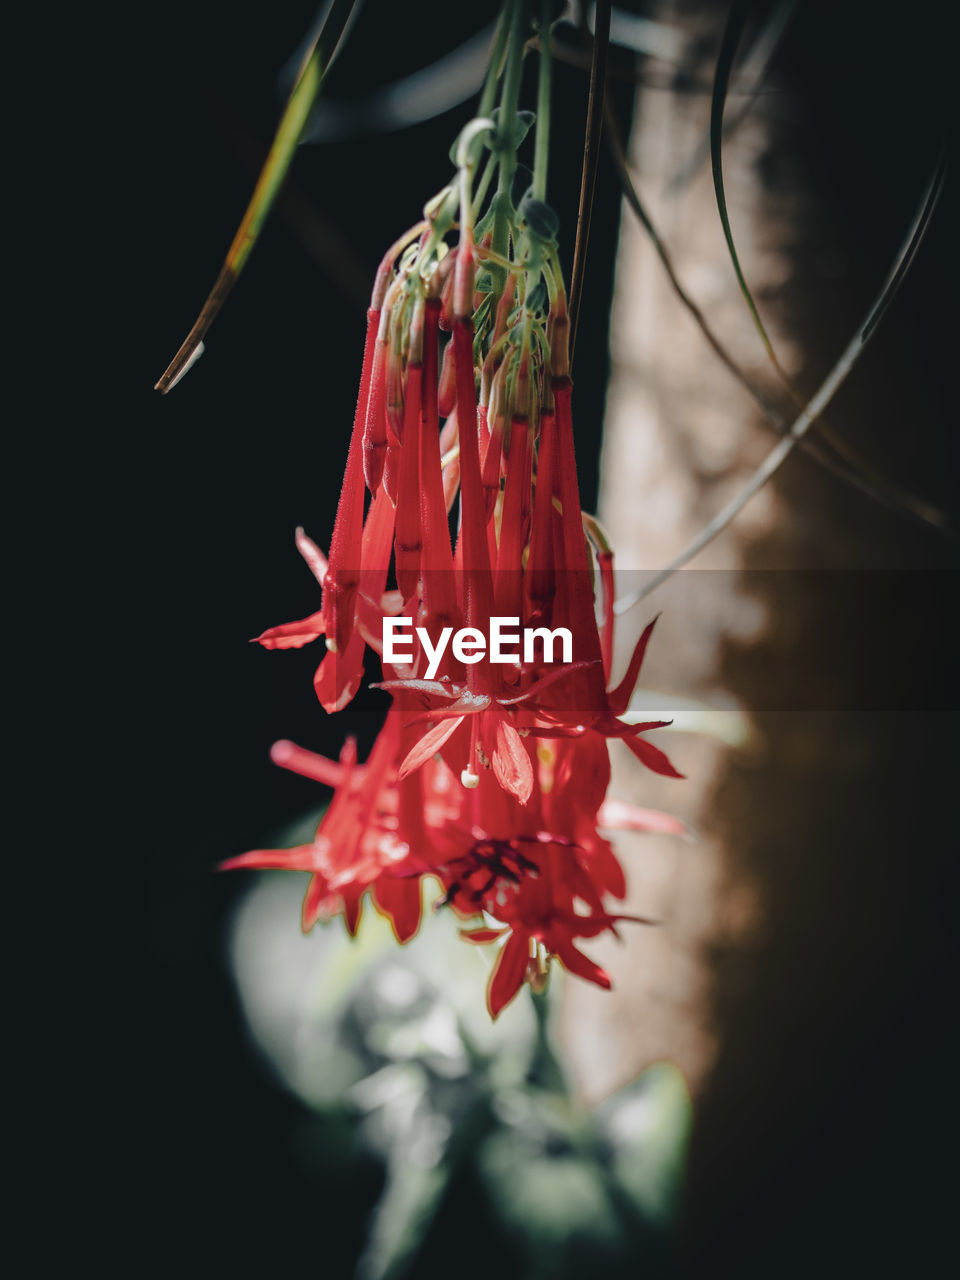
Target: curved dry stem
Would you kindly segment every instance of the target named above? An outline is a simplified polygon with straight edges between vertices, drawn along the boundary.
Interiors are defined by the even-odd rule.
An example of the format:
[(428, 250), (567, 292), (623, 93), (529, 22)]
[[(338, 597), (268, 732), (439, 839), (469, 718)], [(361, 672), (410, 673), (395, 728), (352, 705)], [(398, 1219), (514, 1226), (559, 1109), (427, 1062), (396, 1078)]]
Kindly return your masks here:
[[(624, 197), (646, 232), (676, 294), (721, 362), (750, 396), (774, 428), (784, 436), (790, 429), (790, 423), (737, 363), (717, 337), (700, 308), (680, 281), (670, 255), (637, 191), (629, 170), (617, 121), (609, 102), (606, 109), (607, 143), (621, 183)], [(952, 538), (960, 537), (960, 533), (947, 515), (930, 503), (912, 494), (882, 475), (820, 420), (816, 430), (839, 457), (834, 457), (805, 435), (799, 442), (803, 451), (836, 477), (898, 514), (906, 515)]]
[[(595, 13), (587, 112), (584, 156), (568, 311), (570, 320), (569, 349), (571, 362), (574, 354), (589, 237), (599, 155), (599, 147), (604, 111), (606, 70), (610, 25), (610, 0), (598, 0)], [(585, 39), (590, 40), (589, 32), (584, 31)]]
[(889, 307), (907, 274), (925, 235), (942, 189), (945, 170), (945, 157), (943, 153), (925, 191), (910, 229), (871, 308), (822, 385), (791, 426), (788, 434), (774, 449), (752, 475), (744, 489), (714, 517), (688, 546), (665, 568), (655, 573), (645, 586), (616, 602), (615, 613), (622, 614), (650, 594), (678, 570), (688, 563), (731, 523), (751, 498), (770, 480), (826, 407), (852, 371)]

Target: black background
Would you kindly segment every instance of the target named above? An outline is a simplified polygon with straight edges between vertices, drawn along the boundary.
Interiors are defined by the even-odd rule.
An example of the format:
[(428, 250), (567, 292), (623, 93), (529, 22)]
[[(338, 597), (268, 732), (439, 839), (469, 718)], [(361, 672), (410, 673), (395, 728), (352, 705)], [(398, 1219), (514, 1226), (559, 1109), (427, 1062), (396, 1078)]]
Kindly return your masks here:
[[(67, 560), (79, 561), (77, 642), (65, 674), (67, 689), (83, 688), (71, 731), (91, 824), (73, 838), (97, 885), (90, 913), (74, 925), (103, 955), (102, 975), (84, 997), (71, 1060), (100, 1086), (68, 1106), (92, 1122), (79, 1152), (75, 1192), (93, 1242), (107, 1251), (136, 1240), (135, 1274), (159, 1257), (186, 1257), (221, 1271), (264, 1250), (276, 1275), (300, 1259), (333, 1276), (363, 1229), (364, 1203), (339, 1195), (334, 1178), (301, 1156), (308, 1119), (249, 1048), (223, 955), (225, 922), (245, 883), (210, 871), (219, 859), (268, 840), (279, 824), (317, 803), (311, 785), (272, 769), (266, 751), (279, 736), (335, 754), (343, 733), (314, 703), (308, 682), (319, 653), (268, 654), (246, 642), (266, 626), (314, 611), (320, 595), (292, 545), (297, 523), (324, 545), (329, 536), (359, 375), (364, 296), (382, 251), (448, 177), (447, 149), (470, 108), (397, 134), (302, 149), (292, 167), (292, 187), (342, 239), (333, 274), (312, 256), (282, 207), (274, 213), (195, 370), (165, 399), (151, 390), (212, 285), (280, 113), (276, 78), (315, 16), (308, 2), (249, 12), (218, 2), (158, 17), (128, 17), (91, 46), (87, 90), (102, 109), (71, 149), (110, 177), (62, 192), (93, 214), (97, 249), (75, 332), (88, 371), (67, 390), (61, 462), (78, 511), (65, 530)], [(891, 999), (889, 1041), (867, 1044), (821, 1103), (822, 1128), (793, 1141), (776, 1168), (756, 1168), (751, 1192), (714, 1236), (698, 1242), (689, 1267), (700, 1276), (741, 1257), (767, 1275), (787, 1274), (794, 1246), (807, 1259), (848, 1253), (880, 1263), (891, 1241), (915, 1249), (936, 1229), (945, 1085), (946, 979), (938, 974), (927, 991)], [(937, 152), (948, 84), (943, 6), (812, 3), (802, 3), (781, 61), (800, 105), (796, 136), (816, 199), (828, 210), (852, 269), (846, 287), (865, 302), (890, 261)], [(909, 396), (921, 398), (926, 435), (916, 438), (913, 401), (901, 389), (904, 436), (880, 442), (890, 464), (947, 506), (956, 472), (956, 441), (948, 432), (951, 357), (945, 268), (956, 203), (949, 188), (930, 237), (871, 357), (868, 374), (882, 383), (890, 359), (909, 369)], [(349, 97), (427, 63), (494, 16), (495, 6), (369, 1), (329, 82), (330, 95)], [(593, 505), (606, 368), (606, 318), (619, 207), (615, 176), (602, 165), (575, 374), (583, 504)], [(582, 152), (585, 75), (558, 67), (552, 200), (560, 211), (569, 263)], [(916, 1122), (874, 1142), (886, 1106), (916, 1108)], [(847, 1195), (855, 1212), (822, 1214), (816, 1187), (824, 1176), (828, 1198)], [(860, 1236), (875, 1204), (884, 1223), (879, 1237)], [(930, 564), (944, 565), (947, 554), (930, 540)], [(899, 1050), (905, 1036), (930, 1068)], [(616, 93), (625, 124), (630, 93)], [(840, 1152), (822, 1175), (823, 1150)], [(107, 333), (110, 356), (94, 345)]]

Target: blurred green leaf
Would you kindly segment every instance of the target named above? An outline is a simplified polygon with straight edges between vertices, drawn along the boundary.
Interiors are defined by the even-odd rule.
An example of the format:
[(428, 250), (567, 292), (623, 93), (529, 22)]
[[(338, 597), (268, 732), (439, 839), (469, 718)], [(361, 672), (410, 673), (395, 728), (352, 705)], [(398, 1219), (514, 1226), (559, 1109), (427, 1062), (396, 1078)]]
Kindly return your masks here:
[(692, 1102), (687, 1084), (680, 1070), (673, 1063), (663, 1062), (649, 1067), (639, 1078), (601, 1106), (595, 1114), (596, 1124), (613, 1151), (612, 1170), (615, 1178), (649, 1223), (665, 1228), (674, 1221), (679, 1206), (693, 1115)]

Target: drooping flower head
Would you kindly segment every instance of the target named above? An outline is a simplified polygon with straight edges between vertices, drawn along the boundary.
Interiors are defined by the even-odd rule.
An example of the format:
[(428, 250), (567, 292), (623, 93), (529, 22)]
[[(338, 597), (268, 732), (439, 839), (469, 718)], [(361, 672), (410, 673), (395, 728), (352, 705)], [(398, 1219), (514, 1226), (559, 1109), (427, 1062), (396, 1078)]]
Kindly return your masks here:
[[(601, 824), (682, 831), (669, 816), (604, 805), (609, 776), (608, 739), (621, 738), (645, 766), (661, 774), (681, 776), (645, 734), (663, 723), (629, 724), (623, 719), (654, 624), (644, 629), (623, 680), (609, 688), (613, 647), (613, 554), (596, 522), (581, 512), (574, 444), (566, 298), (557, 249), (557, 218), (545, 202), (546, 119), (537, 122), (536, 168), (526, 189), (518, 180), (518, 149), (534, 117), (518, 111), (518, 67), (524, 46), (523, 5), (506, 5), (480, 111), (455, 143), (456, 178), (425, 207), (424, 219), (391, 245), (376, 276), (369, 307), (358, 399), (328, 557), (299, 530), (298, 546), (323, 589), (319, 610), (306, 619), (266, 630), (258, 639), (266, 648), (295, 648), (324, 636), (327, 649), (313, 682), (325, 711), (340, 711), (360, 689), (367, 649), (379, 655), (391, 708), (369, 760), (361, 766), (349, 739), (338, 765), (286, 744), (275, 748), (276, 761), (336, 788), (312, 843), (290, 850), (255, 850), (226, 865), (286, 867), (311, 871), (303, 924), (341, 913), (354, 933), (366, 892), (403, 942), (420, 926), (423, 876), (440, 882), (439, 903), (460, 915), (468, 941), (500, 944), (487, 994), (494, 1017), (525, 981), (541, 983), (551, 960), (604, 987), (610, 980), (576, 945), (633, 918), (610, 912), (608, 901), (625, 895), (625, 877)], [(493, 618), (514, 623), (525, 644), (504, 662), (482, 646), (450, 645), (450, 636), (489, 637)], [(384, 649), (384, 619), (409, 619), (403, 659)], [(571, 651), (555, 658), (554, 640), (567, 634)]]

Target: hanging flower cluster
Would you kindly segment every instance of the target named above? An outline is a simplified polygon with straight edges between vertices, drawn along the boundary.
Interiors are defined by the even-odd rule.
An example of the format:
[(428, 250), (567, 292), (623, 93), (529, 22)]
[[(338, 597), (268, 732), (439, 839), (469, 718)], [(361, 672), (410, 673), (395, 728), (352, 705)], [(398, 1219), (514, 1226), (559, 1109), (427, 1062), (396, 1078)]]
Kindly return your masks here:
[[(267, 648), (297, 648), (325, 636), (326, 650), (313, 683), (328, 713), (345, 708), (360, 688), (368, 648), (379, 656), (391, 707), (369, 759), (361, 765), (351, 738), (335, 763), (285, 741), (272, 748), (275, 763), (334, 788), (334, 796), (311, 843), (287, 850), (254, 850), (224, 865), (310, 871), (302, 927), (341, 914), (354, 934), (367, 890), (402, 944), (421, 925), (423, 876), (443, 886), (438, 903), (457, 913), (467, 941), (498, 946), (486, 996), (494, 1018), (526, 981), (539, 988), (554, 957), (569, 971), (607, 988), (610, 978), (576, 944), (639, 918), (611, 912), (609, 901), (625, 897), (625, 874), (601, 828), (683, 831), (675, 818), (605, 799), (610, 776), (608, 739), (620, 738), (646, 767), (662, 775), (681, 776), (645, 735), (665, 722), (628, 724), (623, 719), (654, 624), (643, 631), (622, 681), (609, 689), (613, 634), (613, 555), (595, 521), (581, 514), (573, 440), (566, 298), (556, 252), (556, 217), (545, 201), (545, 132), (537, 137), (537, 166), (520, 196), (517, 149), (534, 117), (517, 109), (520, 49), (517, 20), (503, 21), (480, 113), (457, 140), (457, 179), (426, 207), (424, 220), (391, 247), (377, 274), (369, 309), (358, 403), (328, 558), (299, 530), (298, 547), (322, 587), (321, 609), (306, 619), (272, 628), (257, 638)], [(499, 657), (486, 640), (507, 622), (517, 653)], [(507, 48), (499, 110), (490, 110)], [(571, 643), (560, 661), (554, 651), (565, 633)]]

